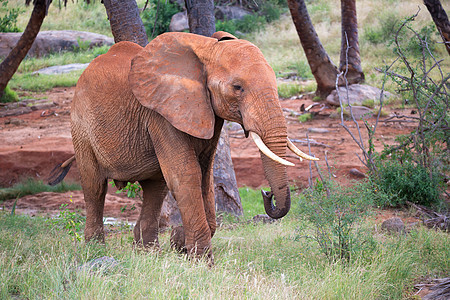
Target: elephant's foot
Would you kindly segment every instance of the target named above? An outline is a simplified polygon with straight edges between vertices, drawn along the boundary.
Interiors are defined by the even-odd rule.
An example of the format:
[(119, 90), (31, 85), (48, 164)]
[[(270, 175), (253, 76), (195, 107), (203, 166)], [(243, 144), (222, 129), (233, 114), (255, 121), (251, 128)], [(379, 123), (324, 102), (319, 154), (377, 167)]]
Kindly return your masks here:
[(99, 229), (95, 229), (85, 228), (85, 241), (86, 243), (91, 242), (96, 242), (100, 244), (105, 244), (105, 235), (103, 229), (104, 228)]
[(205, 260), (209, 266), (214, 266), (214, 259), (210, 243), (206, 246), (202, 247), (199, 247), (198, 244), (192, 245), (185, 245), (185, 234), (184, 229), (181, 225), (177, 227), (173, 228), (170, 239), (171, 248), (181, 253), (187, 254), (191, 259), (198, 260)]
[(150, 226), (146, 226), (146, 222), (140, 221), (138, 221), (133, 231), (134, 233), (134, 246), (137, 247), (143, 248), (147, 250), (156, 249), (154, 250), (159, 250), (158, 233), (158, 232), (157, 228), (154, 228)]
[(172, 233), (171, 231), (170, 244), (171, 248), (181, 253), (187, 253), (187, 251), (185, 245), (185, 235), (184, 230), (182, 226), (178, 226), (178, 227), (173, 228)]

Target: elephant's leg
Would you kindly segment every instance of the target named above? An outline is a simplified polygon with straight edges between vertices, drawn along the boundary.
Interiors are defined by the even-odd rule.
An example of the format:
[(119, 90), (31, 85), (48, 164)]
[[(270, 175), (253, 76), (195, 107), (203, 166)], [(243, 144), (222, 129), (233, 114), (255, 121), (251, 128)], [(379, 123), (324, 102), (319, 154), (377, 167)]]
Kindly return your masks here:
[(210, 254), (209, 250), (211, 246), (211, 231), (205, 215), (205, 210), (202, 193), (202, 179), (201, 170), (194, 151), (189, 149), (181, 149), (186, 151), (176, 153), (165, 151), (159, 153), (158, 158), (165, 178), (168, 186), (177, 202), (181, 215), (184, 229), (185, 239), (185, 248), (189, 255), (200, 256), (207, 253)]
[(143, 202), (141, 212), (135, 227), (134, 230), (134, 239), (136, 244), (146, 246), (159, 246), (158, 241), (159, 220), (162, 204), (168, 190), (164, 179), (161, 176), (161, 179), (155, 180), (146, 180), (140, 182), (143, 190)]
[(81, 176), (81, 182), (83, 190), (86, 207), (85, 241), (89, 241), (93, 239), (97, 240), (103, 244), (105, 240), (103, 224), (103, 216), (105, 197), (107, 189), (107, 180), (101, 172), (94, 154), (90, 148), (86, 147), (83, 151), (78, 151), (76, 157), (77, 163)]
[(202, 168), (202, 193), (205, 211), (206, 217), (211, 233), (211, 238), (212, 238), (216, 230), (217, 225), (216, 221), (215, 204), (214, 187), (213, 166), (213, 161), (212, 156), (206, 166)]

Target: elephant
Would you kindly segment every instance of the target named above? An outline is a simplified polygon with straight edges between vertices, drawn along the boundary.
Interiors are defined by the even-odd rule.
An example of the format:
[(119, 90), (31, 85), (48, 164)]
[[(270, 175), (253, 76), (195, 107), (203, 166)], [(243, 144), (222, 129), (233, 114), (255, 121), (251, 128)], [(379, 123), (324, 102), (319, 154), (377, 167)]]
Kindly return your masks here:
[(71, 131), (75, 155), (56, 168), (50, 183), (55, 184), (62, 180), (75, 159), (79, 168), (86, 207), (85, 241), (94, 239), (104, 243), (103, 212), (108, 179), (113, 179), (119, 188), (125, 186), (127, 182), (139, 181), (143, 190), (143, 200), (141, 212), (133, 231), (135, 244), (158, 247), (158, 225), (161, 207), (166, 193), (170, 190), (176, 200), (182, 217), (184, 246), (188, 254), (196, 256), (211, 255), (211, 241), (216, 229), (216, 225), (212, 169), (215, 151), (224, 120), (236, 122), (242, 126), (247, 137), (252, 136), (260, 150), (265, 174), (271, 188), (270, 192), (262, 192), (266, 213), (273, 218), (280, 218), (286, 215), (290, 208), (290, 195), (286, 167), (293, 164), (286, 160), (286, 149), (290, 149), (301, 157), (312, 160), (316, 159), (301, 152), (287, 137), (287, 128), (278, 97), (275, 73), (265, 59), (261, 51), (254, 45), (225, 32), (216, 32), (211, 38), (188, 33), (166, 33), (157, 37), (144, 47), (130, 42), (120, 42), (112, 46), (108, 52), (94, 59), (78, 79), (71, 109)]

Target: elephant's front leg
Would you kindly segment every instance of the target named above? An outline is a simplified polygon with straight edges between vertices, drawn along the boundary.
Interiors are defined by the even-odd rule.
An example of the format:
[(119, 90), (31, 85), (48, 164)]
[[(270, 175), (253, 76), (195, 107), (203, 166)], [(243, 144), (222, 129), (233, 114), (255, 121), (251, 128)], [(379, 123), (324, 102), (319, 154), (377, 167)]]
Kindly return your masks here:
[(185, 247), (189, 255), (195, 256), (210, 255), (211, 239), (211, 230), (206, 218), (205, 209), (202, 192), (202, 172), (196, 156), (195, 151), (179, 140), (173, 142), (176, 144), (175, 149), (161, 148), (156, 150), (159, 162), (165, 179), (169, 188), (177, 202), (181, 215), (184, 229), (185, 239)]
[(164, 179), (161, 174), (161, 178), (154, 180), (150, 180), (140, 181), (143, 191), (143, 202), (141, 212), (134, 229), (134, 239), (136, 244), (147, 247), (154, 246), (159, 247), (158, 240), (159, 221), (162, 204), (167, 192), (167, 187)]

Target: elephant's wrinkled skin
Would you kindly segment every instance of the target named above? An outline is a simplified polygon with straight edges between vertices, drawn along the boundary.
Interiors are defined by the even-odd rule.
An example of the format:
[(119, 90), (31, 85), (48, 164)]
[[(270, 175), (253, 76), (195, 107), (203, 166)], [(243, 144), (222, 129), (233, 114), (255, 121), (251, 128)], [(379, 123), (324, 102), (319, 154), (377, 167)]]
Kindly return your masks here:
[[(275, 74), (257, 47), (250, 43), (223, 32), (218, 32), (211, 38), (185, 33), (166, 33), (156, 38), (144, 48), (130, 42), (121, 42), (112, 46), (110, 50), (93, 61), (80, 77), (72, 104), (71, 119), (73, 142), (85, 198), (87, 215), (85, 234), (86, 241), (94, 238), (104, 241), (103, 210), (108, 178), (114, 179), (117, 185), (137, 181), (142, 185), (144, 196), (141, 214), (134, 229), (135, 241), (144, 245), (158, 244), (158, 221), (162, 203), (168, 189), (173, 193), (181, 213), (184, 230), (185, 248), (188, 253), (202, 255), (209, 249), (216, 227), (212, 172), (213, 158), (224, 119), (239, 122), (247, 133), (256, 133), (275, 155), (282, 158), (286, 156), (287, 138), (286, 124), (278, 99)], [(266, 176), (273, 191), (263, 196), (267, 213), (274, 218), (280, 218), (288, 212), (290, 207), (290, 195), (285, 166), (261, 154)], [(272, 203), (272, 192), (276, 201), (276, 207)]]

